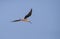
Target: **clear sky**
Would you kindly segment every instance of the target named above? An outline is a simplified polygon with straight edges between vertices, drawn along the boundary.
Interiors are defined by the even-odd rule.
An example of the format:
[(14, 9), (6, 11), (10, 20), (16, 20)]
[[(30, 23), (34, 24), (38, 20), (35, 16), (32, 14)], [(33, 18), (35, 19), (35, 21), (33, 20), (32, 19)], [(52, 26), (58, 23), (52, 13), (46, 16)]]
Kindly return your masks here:
[[(60, 39), (60, 0), (0, 0), (0, 39)], [(10, 21), (12, 21), (16, 19), (20, 19), (24, 17), (30, 10), (32, 7), (33, 12), (32, 10), (32, 15), (29, 19), (32, 21), (32, 24), (28, 23), (20, 22), (14, 23)]]

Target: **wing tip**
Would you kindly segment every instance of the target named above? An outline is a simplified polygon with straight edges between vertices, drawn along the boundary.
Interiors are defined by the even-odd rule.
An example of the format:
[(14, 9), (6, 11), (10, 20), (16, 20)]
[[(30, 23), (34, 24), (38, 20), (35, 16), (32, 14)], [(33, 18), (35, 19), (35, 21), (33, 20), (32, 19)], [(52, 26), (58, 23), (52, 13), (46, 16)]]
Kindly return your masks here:
[(32, 8), (31, 9), (32, 11)]

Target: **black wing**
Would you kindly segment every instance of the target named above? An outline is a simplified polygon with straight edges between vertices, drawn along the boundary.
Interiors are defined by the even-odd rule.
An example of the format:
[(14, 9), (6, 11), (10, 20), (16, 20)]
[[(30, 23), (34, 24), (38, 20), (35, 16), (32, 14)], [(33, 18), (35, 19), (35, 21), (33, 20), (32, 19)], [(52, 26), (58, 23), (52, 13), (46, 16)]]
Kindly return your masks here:
[(22, 20), (15, 20), (11, 22), (17, 22)]
[(29, 18), (27, 17), (31, 16), (32, 12), (32, 8), (29, 13), (24, 17), (24, 19)]

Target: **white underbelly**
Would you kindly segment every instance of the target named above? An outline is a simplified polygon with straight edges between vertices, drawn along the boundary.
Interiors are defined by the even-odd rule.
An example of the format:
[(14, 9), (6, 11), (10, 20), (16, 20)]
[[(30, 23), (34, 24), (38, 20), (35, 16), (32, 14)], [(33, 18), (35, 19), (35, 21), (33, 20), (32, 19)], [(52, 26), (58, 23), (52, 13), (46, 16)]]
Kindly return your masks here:
[(30, 21), (28, 19), (23, 19), (22, 21), (26, 22)]

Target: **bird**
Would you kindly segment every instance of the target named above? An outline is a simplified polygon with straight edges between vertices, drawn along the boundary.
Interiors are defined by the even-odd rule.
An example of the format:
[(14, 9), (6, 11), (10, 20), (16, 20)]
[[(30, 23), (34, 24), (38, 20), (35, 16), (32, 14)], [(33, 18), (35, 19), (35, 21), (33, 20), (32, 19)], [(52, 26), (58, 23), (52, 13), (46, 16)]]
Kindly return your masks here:
[(31, 23), (31, 21), (27, 19), (32, 15), (32, 8), (31, 8), (27, 15), (22, 19), (14, 20), (11, 22), (17, 22), (22, 21), (23, 22), (27, 22)]

